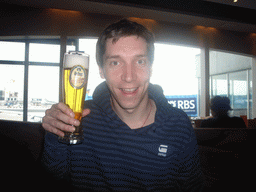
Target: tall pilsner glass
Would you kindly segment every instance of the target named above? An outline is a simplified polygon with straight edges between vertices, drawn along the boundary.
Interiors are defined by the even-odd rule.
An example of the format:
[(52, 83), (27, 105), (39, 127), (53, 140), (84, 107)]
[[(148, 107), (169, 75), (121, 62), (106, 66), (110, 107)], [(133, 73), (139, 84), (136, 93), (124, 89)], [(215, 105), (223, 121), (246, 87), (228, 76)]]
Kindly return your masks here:
[[(64, 54), (63, 69), (63, 80), (62, 82), (64, 103), (72, 109), (75, 115), (75, 119), (81, 121), (82, 115), (82, 111), (84, 107), (84, 103), (87, 87), (88, 76), (89, 64), (89, 55), (82, 52), (75, 51), (71, 51)], [(82, 143), (83, 139), (83, 131), (81, 126), (75, 127), (75, 132), (65, 132), (65, 137), (59, 137), (59, 141), (62, 143), (71, 144), (78, 144)]]

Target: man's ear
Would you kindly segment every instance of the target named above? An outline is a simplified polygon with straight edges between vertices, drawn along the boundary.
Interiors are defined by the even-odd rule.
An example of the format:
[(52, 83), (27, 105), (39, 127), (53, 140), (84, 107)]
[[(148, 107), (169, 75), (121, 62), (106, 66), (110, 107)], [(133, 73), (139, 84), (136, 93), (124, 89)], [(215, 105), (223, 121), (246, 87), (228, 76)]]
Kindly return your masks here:
[(101, 77), (103, 79), (105, 79), (104, 73), (104, 69), (101, 67), (99, 67), (100, 78)]

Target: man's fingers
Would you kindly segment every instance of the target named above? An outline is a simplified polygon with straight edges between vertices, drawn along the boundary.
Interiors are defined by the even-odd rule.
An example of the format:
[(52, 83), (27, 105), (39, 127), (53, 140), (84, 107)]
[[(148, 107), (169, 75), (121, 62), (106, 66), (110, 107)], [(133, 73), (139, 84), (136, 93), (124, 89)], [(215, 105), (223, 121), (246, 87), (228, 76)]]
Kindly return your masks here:
[[(62, 125), (62, 123), (56, 122), (56, 120), (64, 122), (66, 124), (77, 126), (81, 123), (78, 120), (74, 119), (74, 114), (71, 109), (67, 107), (64, 103), (59, 103), (54, 105), (49, 109), (45, 111), (46, 115), (47, 116), (52, 117), (53, 121), (51, 121), (51, 123), (54, 127), (55, 126), (64, 131), (67, 131), (62, 129), (63, 126), (58, 126), (61, 125)], [(52, 119), (46, 119), (50, 121)], [(65, 125), (64, 128), (65, 130)]]
[(82, 112), (82, 117), (84, 117), (88, 115), (88, 113), (89, 115), (91, 111), (89, 110), (91, 109), (86, 108), (88, 109), (84, 109)]
[(74, 132), (75, 130), (74, 126), (69, 125), (64, 123), (60, 121), (55, 119), (48, 116), (46, 116), (43, 118), (42, 125), (45, 129), (46, 130), (50, 132), (55, 133), (60, 136), (62, 136), (58, 134), (60, 133), (61, 135), (62, 133), (65, 134), (62, 132)]
[(64, 135), (64, 132), (63, 132), (58, 129), (53, 127), (49, 124), (45, 124), (43, 125), (46, 131), (53, 133), (61, 137), (65, 136)]
[(42, 125), (45, 130), (53, 133), (59, 136), (64, 136), (64, 132), (74, 132), (75, 130), (74, 126), (78, 126), (80, 123), (78, 120), (74, 119), (74, 114), (70, 108), (63, 103), (59, 103), (57, 104), (53, 104), (51, 108), (46, 110), (45, 115), (43, 118)]
[[(46, 110), (45, 115), (43, 118), (42, 125), (46, 131), (51, 132), (59, 136), (64, 136), (64, 132), (73, 132), (75, 131), (75, 127), (73, 126), (79, 126), (80, 124), (79, 120), (75, 119), (75, 115), (71, 109), (66, 105), (64, 103), (60, 102), (60, 103), (52, 105), (52, 107), (51, 108)], [(90, 109), (84, 109), (82, 113), (82, 117), (84, 117), (90, 113)]]
[(67, 115), (71, 117), (75, 117), (75, 115), (71, 109), (66, 105), (63, 103), (61, 102), (59, 103), (55, 105), (54, 104), (54, 108), (55, 108), (61, 111)]
[(49, 117), (45, 116), (43, 119), (42, 125), (45, 130), (47, 131), (55, 134), (62, 137), (63, 135), (64, 137), (64, 132), (63, 132), (57, 128), (48, 123), (49, 121), (46, 119)]
[(64, 122), (64, 123), (72, 125), (77, 126), (79, 125), (79, 121), (75, 119), (74, 118), (67, 115), (61, 111), (59, 110), (54, 110), (53, 112), (52, 110), (51, 117), (55, 118), (60, 121)]
[(46, 115), (47, 115), (51, 116), (56, 114), (53, 113), (51, 112), (60, 111), (65, 114), (71, 117), (75, 117), (75, 115), (71, 109), (66, 105), (64, 103), (60, 102), (60, 103), (52, 105), (52, 107), (50, 109), (46, 110)]

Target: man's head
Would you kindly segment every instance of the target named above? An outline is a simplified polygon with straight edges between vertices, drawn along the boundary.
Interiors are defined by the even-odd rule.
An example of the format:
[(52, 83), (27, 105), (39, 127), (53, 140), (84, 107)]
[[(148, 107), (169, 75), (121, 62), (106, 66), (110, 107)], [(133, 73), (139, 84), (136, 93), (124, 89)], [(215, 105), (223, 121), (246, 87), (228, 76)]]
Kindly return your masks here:
[(230, 101), (228, 97), (216, 96), (211, 99), (211, 106), (210, 106), (213, 113), (213, 116), (226, 115), (227, 115), (229, 110), (231, 110), (230, 103)]
[(147, 44), (147, 52), (150, 63), (152, 64), (154, 59), (154, 36), (147, 28), (142, 25), (135, 22), (130, 21), (126, 19), (123, 19), (118, 22), (111, 25), (105, 29), (99, 38), (96, 47), (96, 58), (98, 66), (102, 68), (104, 64), (103, 57), (105, 53), (106, 49), (106, 43), (108, 39), (112, 39), (112, 43), (114, 43), (118, 41), (121, 37), (135, 36), (140, 37), (146, 40)]
[(146, 106), (148, 102), (148, 88), (151, 75), (154, 50), (154, 38), (152, 33), (147, 30), (144, 26), (127, 20), (120, 20), (122, 21), (110, 25), (101, 35), (97, 43), (96, 57), (99, 67), (101, 77), (105, 79), (109, 89), (110, 90), (112, 106), (119, 112), (124, 110), (130, 113), (133, 111), (140, 110)]

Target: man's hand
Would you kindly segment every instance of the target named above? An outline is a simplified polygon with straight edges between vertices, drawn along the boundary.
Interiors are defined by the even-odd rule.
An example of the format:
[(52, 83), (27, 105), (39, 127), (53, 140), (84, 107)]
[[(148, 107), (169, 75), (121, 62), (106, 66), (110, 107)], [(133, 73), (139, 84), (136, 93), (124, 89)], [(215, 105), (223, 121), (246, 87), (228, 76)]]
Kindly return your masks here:
[[(64, 103), (60, 102), (60, 103), (52, 105), (52, 107), (50, 109), (46, 110), (45, 115), (43, 118), (42, 125), (45, 130), (53, 133), (59, 136), (64, 136), (64, 132), (62, 131), (68, 132), (72, 132), (76, 129), (72, 126), (79, 126), (80, 124), (80, 122), (74, 118), (76, 116), (75, 115), (71, 109), (66, 105)], [(84, 109), (82, 113), (82, 118), (90, 113), (90, 109)]]

